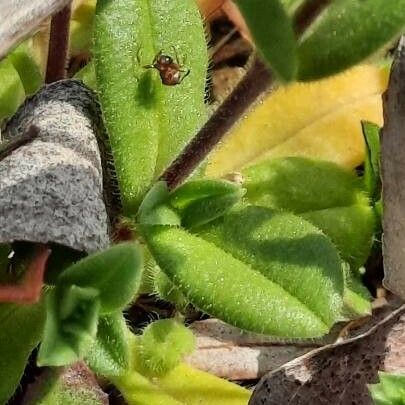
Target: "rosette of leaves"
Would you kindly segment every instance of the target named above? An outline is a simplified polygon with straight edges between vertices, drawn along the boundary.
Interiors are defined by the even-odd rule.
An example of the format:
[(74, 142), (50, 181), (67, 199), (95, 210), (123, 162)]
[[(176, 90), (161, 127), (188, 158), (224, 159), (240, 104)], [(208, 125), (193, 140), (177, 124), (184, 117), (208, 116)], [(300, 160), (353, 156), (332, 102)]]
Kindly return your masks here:
[[(110, 348), (115, 346), (115, 354), (112, 348), (109, 352), (114, 359), (110, 366), (105, 364), (99, 365), (100, 368), (124, 368), (128, 358), (128, 349), (125, 340), (125, 329), (122, 325), (122, 317), (120, 313), (124, 308), (136, 295), (140, 284), (142, 272), (142, 259), (139, 249), (135, 243), (130, 242), (117, 245), (103, 251), (84, 258), (63, 271), (56, 280), (56, 286), (48, 293), (47, 302), (47, 314), (42, 341), (38, 357), (39, 365), (58, 366), (69, 364), (89, 354), (92, 364), (100, 361), (98, 353), (106, 351), (105, 341), (109, 342)], [(112, 359), (108, 356), (104, 356), (108, 360)]]
[[(341, 260), (335, 247), (321, 231), (303, 219), (292, 214), (271, 210), (265, 207), (237, 205), (244, 193), (239, 186), (226, 181), (202, 180), (188, 183), (169, 193), (161, 182), (151, 191), (139, 209), (140, 229), (158, 265), (185, 297), (195, 306), (205, 312), (243, 329), (284, 337), (313, 337), (326, 333), (340, 315), (344, 284)], [(210, 209), (204, 212), (208, 200)]]

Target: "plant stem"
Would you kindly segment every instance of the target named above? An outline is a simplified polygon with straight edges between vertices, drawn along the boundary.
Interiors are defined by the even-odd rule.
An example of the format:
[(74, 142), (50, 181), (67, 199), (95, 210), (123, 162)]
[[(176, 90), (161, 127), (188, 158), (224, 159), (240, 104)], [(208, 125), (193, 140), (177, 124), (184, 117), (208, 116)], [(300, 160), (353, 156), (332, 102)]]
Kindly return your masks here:
[[(263, 92), (268, 89), (272, 81), (271, 73), (269, 69), (262, 60), (256, 57), (252, 66), (233, 91), (206, 123), (180, 154), (170, 165), (161, 176), (160, 179), (166, 181), (168, 188), (173, 189), (183, 182), (206, 157), (224, 136), (227, 132), (258, 97)], [(294, 18), (294, 26), (297, 34), (302, 34), (311, 23), (323, 10), (332, 0), (308, 0), (298, 11)]]
[(0, 161), (11, 154), (15, 150), (24, 145), (31, 142), (38, 137), (39, 133), (39, 129), (35, 125), (31, 125), (24, 133), (19, 136), (14, 137), (10, 140), (1, 144), (0, 145)]
[(179, 156), (162, 175), (161, 179), (166, 181), (169, 189), (173, 189), (187, 178), (197, 166), (217, 144), (243, 113), (271, 83), (271, 74), (269, 70), (261, 60), (256, 58), (251, 68), (230, 95), (215, 112), (214, 114), (185, 148)]
[(69, 35), (69, 25), (71, 13), (71, 6), (69, 4), (52, 17), (50, 35), (47, 66), (45, 81), (47, 83), (51, 83), (58, 80), (64, 79), (66, 76), (66, 70)]

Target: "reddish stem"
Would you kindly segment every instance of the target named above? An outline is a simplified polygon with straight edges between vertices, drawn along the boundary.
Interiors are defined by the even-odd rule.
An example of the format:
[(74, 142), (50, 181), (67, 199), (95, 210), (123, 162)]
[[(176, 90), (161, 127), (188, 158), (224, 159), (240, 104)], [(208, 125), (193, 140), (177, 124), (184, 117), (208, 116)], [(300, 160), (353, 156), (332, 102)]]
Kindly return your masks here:
[(7, 302), (31, 304), (39, 301), (43, 284), (43, 279), (47, 261), (51, 252), (47, 245), (37, 244), (37, 246), (34, 257), (26, 270), (22, 284), (14, 284), (12, 285), (8, 284), (0, 285), (0, 302)]
[(49, 44), (47, 68), (45, 80), (46, 83), (51, 83), (58, 80), (64, 79), (66, 76), (67, 58), (69, 38), (69, 27), (71, 12), (71, 6), (69, 4), (52, 17)]
[(162, 175), (161, 179), (166, 181), (170, 190), (182, 183), (217, 144), (243, 113), (256, 99), (271, 83), (271, 74), (268, 68), (260, 59), (256, 58), (251, 68), (226, 100), (222, 104), (211, 118), (185, 148), (179, 156)]

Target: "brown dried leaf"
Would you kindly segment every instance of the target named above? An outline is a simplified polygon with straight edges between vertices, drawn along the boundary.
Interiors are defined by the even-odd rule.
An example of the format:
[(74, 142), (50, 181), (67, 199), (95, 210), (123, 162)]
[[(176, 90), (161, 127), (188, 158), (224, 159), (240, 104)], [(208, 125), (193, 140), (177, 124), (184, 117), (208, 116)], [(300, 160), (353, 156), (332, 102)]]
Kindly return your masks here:
[(246, 72), (245, 69), (238, 67), (225, 67), (223, 68), (214, 70), (212, 73), (213, 93), (213, 96), (216, 101), (222, 102), (229, 95)]
[(352, 338), (361, 335), (380, 322), (402, 304), (396, 297), (389, 296), (382, 304), (373, 310), (373, 315), (357, 319), (348, 323), (341, 323), (336, 325), (329, 334), (321, 338), (304, 340), (291, 339), (287, 340), (246, 332), (216, 319), (210, 319), (194, 322), (190, 327), (196, 337), (196, 350), (186, 359), (186, 363), (220, 377), (232, 380), (241, 380), (256, 379), (292, 360), (318, 347)]
[(197, 3), (201, 13), (205, 19), (206, 21), (210, 21), (212, 19), (217, 16), (218, 12), (220, 12), (222, 5), (228, 1), (229, 0), (197, 0)]
[(404, 130), (405, 126), (405, 37), (402, 36), (392, 68), (388, 89), (384, 94), (383, 100), (384, 122), (381, 151), (381, 160), (383, 191), (383, 252), (385, 279), (384, 286), (405, 300), (405, 252), (404, 248), (405, 240), (405, 138)]
[(242, 37), (249, 41), (251, 43), (253, 43), (252, 37), (243, 17), (239, 10), (233, 1), (228, 0), (223, 4), (222, 9), (225, 14), (226, 14), (230, 21), (232, 21), (235, 26), (238, 30)]
[(405, 344), (405, 305), (402, 306), (364, 334), (347, 340), (342, 343), (332, 344), (313, 351), (288, 363), (263, 377), (256, 387), (249, 404), (251, 405), (278, 404), (302, 405), (307, 404), (346, 404), (369, 405), (373, 403), (366, 385), (378, 382), (378, 370), (405, 372), (405, 359), (403, 351)]
[(2, 1), (0, 8), (0, 59), (4, 57), (9, 51), (25, 38), (29, 36), (44, 20), (64, 7), (70, 0), (20, 0), (18, 1)]

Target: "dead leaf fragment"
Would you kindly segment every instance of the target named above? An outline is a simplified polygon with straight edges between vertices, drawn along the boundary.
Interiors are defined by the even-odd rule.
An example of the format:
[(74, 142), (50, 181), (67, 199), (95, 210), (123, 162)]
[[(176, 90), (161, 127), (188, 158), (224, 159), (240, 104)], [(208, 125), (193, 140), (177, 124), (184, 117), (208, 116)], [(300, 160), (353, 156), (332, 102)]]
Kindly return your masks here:
[(254, 405), (288, 404), (292, 405), (317, 404), (339, 405), (343, 404), (372, 405), (373, 403), (366, 385), (378, 382), (378, 370), (393, 371), (400, 373), (405, 373), (405, 361), (403, 348), (405, 347), (405, 305), (403, 305), (365, 333), (342, 343), (332, 344), (310, 352), (305, 355), (290, 362), (263, 377), (256, 387), (249, 404)]
[(204, 16), (207, 21), (209, 21), (221, 14), (225, 14), (229, 19), (235, 26), (243, 38), (247, 40), (252, 44), (252, 39), (248, 28), (241, 13), (233, 1), (229, 0), (197, 0), (198, 5), (202, 15)]
[(208, 21), (214, 17), (216, 13), (220, 11), (223, 4), (227, 2), (229, 0), (197, 0), (197, 3), (201, 13), (207, 21)]
[(225, 14), (226, 14), (230, 21), (232, 21), (235, 26), (238, 30), (242, 37), (247, 40), (253, 44), (252, 37), (243, 17), (238, 8), (233, 1), (228, 0), (223, 4), (222, 9)]
[(383, 191), (383, 236), (384, 286), (405, 300), (405, 188), (405, 135), (404, 131), (405, 125), (405, 37), (403, 36), (400, 42), (395, 60), (393, 64), (388, 89), (384, 95), (384, 126), (382, 132), (381, 163)]
[[(379, 323), (401, 306), (402, 302), (396, 296), (388, 295), (387, 299), (373, 310), (373, 314), (347, 323), (339, 323), (335, 325), (328, 335), (314, 339), (283, 339), (247, 332), (216, 319), (209, 319), (192, 323), (190, 327), (196, 338), (196, 350), (186, 358), (186, 362), (194, 367), (229, 380), (243, 380), (256, 379), (294, 359), (322, 346), (347, 340), (363, 334)], [(405, 357), (398, 356), (386, 364), (387, 369), (393, 366), (395, 361), (402, 362)]]
[(35, 31), (38, 26), (48, 18), (68, 4), (70, 0), (20, 0), (18, 1), (2, 1), (0, 9), (0, 39), (0, 59), (4, 57), (8, 52), (12, 48)]

